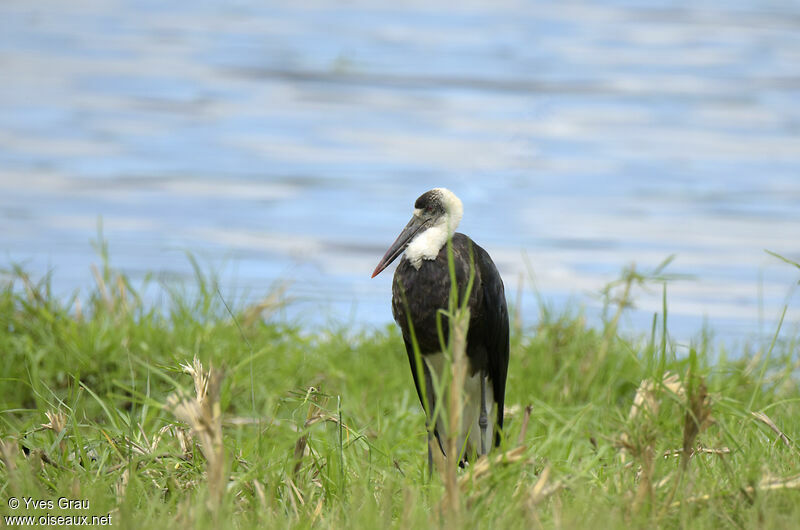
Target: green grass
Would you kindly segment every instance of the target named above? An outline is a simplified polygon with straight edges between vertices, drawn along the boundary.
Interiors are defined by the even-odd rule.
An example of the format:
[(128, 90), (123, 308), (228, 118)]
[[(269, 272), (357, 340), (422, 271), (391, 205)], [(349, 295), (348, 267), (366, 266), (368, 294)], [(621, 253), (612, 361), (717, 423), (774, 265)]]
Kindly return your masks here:
[[(97, 288), (79, 302), (53, 297), (48, 278), (33, 281), (20, 268), (6, 272), (0, 298), (0, 515), (111, 515), (113, 526), (131, 528), (216, 527), (414, 528), (447, 527), (451, 521), (440, 476), (427, 480), (424, 416), (415, 394), (402, 341), (394, 326), (371, 331), (340, 329), (314, 331), (264, 318), (275, 307), (275, 297), (258, 306), (225, 308), (212, 278), (197, 270), (197, 284), (193, 290), (169, 289), (170, 301), (160, 309), (144, 306), (128, 280), (106, 266), (96, 272)], [(461, 520), (476, 528), (588, 527), (795, 528), (800, 520), (800, 406), (797, 338), (731, 352), (716, 349), (703, 337), (681, 349), (668, 337), (667, 294), (662, 311), (641, 337), (620, 337), (616, 325), (641, 283), (668, 281), (660, 269), (646, 276), (630, 268), (606, 291), (607, 323), (593, 330), (577, 310), (558, 314), (543, 304), (536, 327), (514, 326), (508, 382), (506, 439), (501, 451), (459, 475)], [(196, 357), (211, 374), (208, 396), (194, 415), (177, 412), (172, 403), (197, 404), (193, 378), (180, 367)], [(61, 497), (90, 501), (89, 510), (8, 508), (10, 497), (57, 501)]]

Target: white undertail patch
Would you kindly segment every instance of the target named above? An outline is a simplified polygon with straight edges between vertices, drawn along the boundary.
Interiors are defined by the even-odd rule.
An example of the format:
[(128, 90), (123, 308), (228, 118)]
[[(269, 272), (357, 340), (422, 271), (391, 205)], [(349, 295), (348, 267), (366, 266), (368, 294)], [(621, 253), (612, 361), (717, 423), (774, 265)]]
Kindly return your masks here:
[[(467, 375), (464, 382), (461, 430), (458, 437), (458, 446), (465, 455), (479, 455), (481, 450), (479, 421), (481, 400), (480, 377), (479, 372), (471, 376)], [(493, 430), (495, 422), (497, 408), (495, 403), (491, 381), (487, 377), (486, 388), (486, 400), (488, 424), (486, 430), (485, 447), (488, 453), (493, 447)], [(434, 383), (442, 380), (443, 371), (447, 364), (443, 353), (425, 355), (424, 359), (430, 371), (435, 376)], [(444, 444), (447, 437), (448, 429), (441, 413), (437, 419), (436, 426)], [(443, 402), (440, 407), (447, 406)]]

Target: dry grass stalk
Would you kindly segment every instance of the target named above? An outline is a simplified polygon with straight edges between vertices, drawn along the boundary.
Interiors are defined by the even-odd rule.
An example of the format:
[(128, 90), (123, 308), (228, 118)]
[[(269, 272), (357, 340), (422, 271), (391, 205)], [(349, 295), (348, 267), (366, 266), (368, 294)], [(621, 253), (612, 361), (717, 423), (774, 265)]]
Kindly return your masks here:
[(547, 465), (542, 471), (536, 483), (531, 489), (529, 497), (529, 505), (534, 506), (541, 502), (543, 493), (550, 476), (551, 466)]
[(295, 498), (299, 501), (301, 506), (305, 506), (305, 501), (302, 494), (292, 479), (288, 477), (287, 482), (290, 488), (290, 492), (294, 494)]
[[(318, 391), (313, 387), (309, 387), (306, 394), (306, 401), (310, 401), (306, 419), (303, 430), (314, 424), (322, 419), (322, 415), (318, 406), (309, 398)], [(302, 467), (302, 461), (306, 451), (308, 437), (305, 431), (298, 439), (295, 445), (294, 452), (295, 465), (292, 476), (296, 476)]]
[(198, 442), (199, 447), (207, 462), (207, 477), (209, 493), (209, 508), (215, 513), (221, 502), (225, 484), (225, 474), (224, 449), (222, 437), (221, 412), (219, 399), (221, 387), (222, 375), (211, 367), (206, 372), (196, 356), (192, 364), (181, 365), (186, 373), (190, 374), (194, 381), (196, 396), (192, 398), (173, 394), (168, 399), (168, 404), (177, 418), (185, 422), (190, 426), (192, 435)]
[(711, 414), (711, 403), (704, 380), (701, 377), (697, 386), (690, 385), (690, 394), (688, 397), (687, 410), (684, 422), (683, 447), (683, 454), (681, 462), (682, 469), (686, 469), (688, 462), (694, 451), (693, 449), (696, 438), (712, 421)]
[(60, 411), (53, 412), (51, 411), (45, 411), (45, 415), (48, 419), (48, 423), (40, 424), (43, 428), (51, 430), (58, 436), (61, 432), (65, 430), (66, 426), (66, 416)]
[(119, 481), (114, 483), (114, 487), (115, 493), (117, 500), (118, 505), (121, 505), (123, 503), (129, 480), (130, 476), (130, 467), (126, 467), (123, 472), (121, 476)]
[(766, 477), (755, 487), (749, 487), (745, 488), (749, 493), (753, 493), (757, 491), (768, 491), (786, 489), (800, 489), (800, 475), (796, 475), (792, 477), (782, 478)]
[[(294, 452), (295, 465), (293, 473), (296, 476), (302, 466), (302, 459), (308, 451), (308, 435), (305, 431), (310, 427), (321, 422), (329, 422), (340, 426), (349, 439), (351, 435), (355, 437), (361, 436), (357, 433), (353, 432), (351, 428), (337, 417), (324, 411), (311, 397), (317, 395), (318, 390), (312, 386), (307, 389), (305, 401), (309, 401), (309, 407), (306, 418), (302, 428), (296, 430), (304, 432), (298, 439), (295, 445)], [(324, 399), (321, 405), (325, 405)]]
[(246, 308), (242, 317), (242, 323), (245, 328), (250, 327), (258, 321), (263, 320), (267, 320), (280, 308), (284, 305), (285, 295), (288, 287), (288, 283), (282, 283), (270, 292), (268, 296), (256, 303)]
[(293, 471), (293, 476), (297, 475), (302, 467), (303, 458), (307, 447), (307, 436), (305, 434), (299, 437), (295, 445), (294, 451), (294, 455), (295, 465)]
[(6, 468), (6, 472), (11, 490), (15, 495), (19, 493), (16, 459), (19, 449), (17, 443), (14, 441), (8, 441), (0, 439), (0, 459)]
[(494, 456), (490, 458), (484, 457), (477, 460), (474, 465), (470, 466), (469, 473), (462, 475), (458, 480), (458, 485), (463, 488), (470, 483), (474, 484), (479, 480), (488, 475), (492, 467), (505, 463), (513, 463), (518, 462), (524, 459), (524, 454), (527, 449), (525, 446), (520, 446), (508, 451)]
[(758, 420), (768, 426), (771, 430), (777, 434), (779, 439), (787, 446), (798, 452), (798, 450), (791, 441), (785, 433), (780, 430), (777, 426), (767, 415), (762, 412), (751, 412), (751, 415)]
[(192, 452), (193, 440), (191, 434), (191, 432), (179, 426), (175, 426), (174, 433), (178, 441), (184, 456), (190, 457)]
[(136, 425), (138, 426), (139, 432), (146, 445), (146, 449), (152, 452), (153, 448), (152, 444), (143, 428), (141, 424)]
[[(664, 372), (660, 388), (652, 379), (644, 379), (638, 387), (628, 416), (629, 422), (639, 421), (641, 425), (655, 417), (660, 409), (659, 389), (663, 388), (677, 397), (684, 397), (686, 392), (677, 375), (669, 372)], [(621, 447), (620, 458), (623, 464), (627, 461), (626, 454), (635, 449), (629, 433), (621, 433), (619, 443)]]
[(298, 500), (302, 506), (304, 504), (304, 500), (300, 492), (295, 485), (292, 479), (288, 477), (284, 477), (284, 482), (287, 487), (287, 494), (289, 498), (290, 504), (294, 513), (295, 518), (299, 519), (299, 515)]
[[(178, 437), (175, 431), (177, 426), (169, 424), (161, 428), (156, 434), (153, 439), (150, 443), (149, 449), (151, 453), (155, 452), (163, 437), (167, 433), (171, 433), (173, 437)], [(184, 445), (180, 445), (185, 454)]]
[(452, 355), (452, 361), (451, 365), (452, 375), (448, 391), (448, 420), (449, 424), (447, 444), (449, 456), (446, 465), (445, 486), (449, 518), (453, 527), (459, 526), (460, 518), (460, 502), (457, 476), (460, 448), (458, 444), (458, 435), (461, 427), (463, 404), (463, 388), (466, 371), (466, 341), (471, 313), (466, 308), (457, 310), (451, 319), (450, 336), (450, 344)]
[[(691, 449), (690, 457), (699, 454), (709, 454), (724, 455), (729, 454), (733, 451), (728, 447), (716, 448), (695, 447)], [(668, 450), (663, 453), (664, 458), (679, 456), (684, 455), (684, 449), (676, 449)]]
[(652, 503), (654, 493), (652, 480), (655, 462), (655, 455), (653, 443), (647, 443), (640, 451), (638, 458), (641, 463), (641, 470), (639, 476), (639, 481), (635, 496), (632, 505), (632, 509), (634, 513), (638, 513), (647, 500)]
[(796, 475), (791, 477), (777, 479), (768, 477), (761, 480), (757, 486), (748, 486), (734, 492), (728, 492), (720, 494), (706, 494), (689, 498), (671, 503), (669, 508), (675, 508), (684, 505), (707, 501), (718, 498), (743, 493), (749, 497), (758, 492), (792, 489), (800, 489), (800, 475)]
[(268, 506), (267, 502), (265, 489), (262, 483), (254, 478), (253, 483), (254, 490), (259, 501), (260, 508), (264, 511), (266, 511)]
[(96, 265), (92, 264), (91, 269), (93, 275), (97, 286), (107, 310), (111, 311), (113, 309), (113, 305), (105, 282), (101, 274)]
[(530, 404), (525, 407), (525, 408), (521, 430), (518, 437), (518, 445), (522, 445), (524, 441), (527, 431), (528, 425), (532, 412), (532, 405)]
[[(629, 413), (629, 419), (632, 420), (642, 414), (646, 414), (652, 417), (658, 414), (660, 407), (660, 400), (658, 394), (659, 389), (656, 384), (652, 379), (647, 379), (642, 381), (637, 389), (632, 406)], [(686, 391), (677, 374), (665, 372), (663, 376), (661, 384), (663, 388), (678, 397), (685, 396)]]
[(509, 421), (518, 415), (523, 408), (518, 404), (513, 404), (511, 405), (504, 405), (503, 415), (504, 421)]
[[(184, 455), (178, 456), (171, 454), (161, 454), (159, 455), (152, 455), (152, 461), (159, 461), (176, 460), (180, 461), (190, 461), (189, 457)], [(126, 461), (105, 468), (105, 471), (109, 472), (109, 473), (117, 471), (124, 468), (130, 467), (130, 462)], [(175, 469), (179, 468), (180, 462), (175, 462)], [(136, 467), (140, 468), (143, 462), (138, 462)]]
[[(49, 422), (41, 424), (42, 428), (52, 430), (57, 437), (61, 436), (61, 434), (66, 428), (66, 423), (67, 419), (65, 414), (59, 410), (60, 411), (45, 411), (45, 414)], [(65, 440), (62, 438), (59, 443), (59, 448), (63, 454), (67, 448)]]
[(659, 384), (650, 378), (642, 381), (637, 389), (629, 414), (629, 423), (636, 424), (637, 440), (630, 433), (621, 433), (619, 443), (621, 447), (620, 456), (622, 463), (626, 463), (626, 456), (629, 452), (640, 465), (640, 470), (638, 474), (638, 484), (632, 504), (633, 513), (638, 513), (648, 500), (651, 504), (654, 497), (653, 477), (656, 455), (655, 449), (656, 439), (653, 430), (653, 422), (660, 410), (663, 390), (681, 398), (686, 395), (686, 391), (676, 374), (665, 372)]
[(433, 462), (433, 466), (437, 474), (444, 478), (447, 473), (447, 460), (441, 450), (435, 437), (430, 437), (427, 442), (428, 446)]
[(542, 471), (536, 483), (531, 489), (527, 502), (529, 508), (532, 509), (549, 497), (558, 491), (563, 487), (563, 482), (549, 483), (551, 472), (551, 468), (548, 464)]
[(670, 505), (677, 491), (688, 468), (688, 464), (692, 456), (696, 454), (695, 443), (696, 437), (713, 422), (711, 415), (711, 402), (703, 377), (699, 378), (695, 385), (695, 379), (690, 368), (687, 374), (689, 385), (686, 395), (686, 412), (684, 418), (683, 441), (681, 452), (681, 463), (677, 478), (674, 482), (666, 501), (663, 505), (660, 513), (662, 517)]
[(207, 372), (203, 368), (202, 364), (195, 355), (191, 364), (188, 363), (180, 365), (184, 372), (188, 374), (192, 377), (195, 389), (196, 399), (198, 403), (204, 402), (209, 392), (209, 385), (211, 374), (213, 370), (211, 366)]
[(633, 403), (629, 412), (629, 420), (633, 420), (640, 416), (645, 415), (652, 416), (658, 413), (660, 407), (660, 403), (656, 394), (656, 383), (651, 379), (645, 379), (640, 384), (634, 397)]
[(312, 527), (316, 521), (320, 516), (324, 507), (324, 497), (320, 497), (312, 515), (311, 523)]
[[(537, 526), (542, 526), (537, 513), (536, 507), (564, 487), (564, 483), (560, 481), (554, 483), (550, 482), (551, 472), (551, 467), (548, 465), (542, 470), (536, 483), (530, 489), (524, 502), (524, 507), (529, 518)], [(556, 498), (553, 511), (554, 519), (558, 518), (558, 498)]]
[(126, 285), (124, 279), (122, 275), (116, 275), (117, 290), (119, 295), (119, 299), (122, 309), (128, 311), (128, 298)]
[(75, 297), (74, 307), (75, 309), (74, 310), (75, 320), (79, 322), (83, 321), (82, 305), (79, 297)]

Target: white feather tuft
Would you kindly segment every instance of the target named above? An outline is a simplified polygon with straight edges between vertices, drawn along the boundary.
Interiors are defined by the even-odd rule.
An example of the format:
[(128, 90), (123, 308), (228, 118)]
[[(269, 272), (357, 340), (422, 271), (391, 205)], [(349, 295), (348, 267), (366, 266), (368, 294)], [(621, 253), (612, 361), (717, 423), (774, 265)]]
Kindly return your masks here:
[[(452, 192), (445, 188), (436, 188), (432, 190), (439, 193), (446, 213), (433, 225), (416, 236), (408, 246), (405, 252), (405, 256), (415, 268), (419, 269), (423, 259), (432, 260), (436, 258), (442, 247), (446, 244), (447, 238), (455, 232), (463, 216), (463, 205), (460, 199)], [(419, 211), (415, 210), (414, 215), (420, 215)]]

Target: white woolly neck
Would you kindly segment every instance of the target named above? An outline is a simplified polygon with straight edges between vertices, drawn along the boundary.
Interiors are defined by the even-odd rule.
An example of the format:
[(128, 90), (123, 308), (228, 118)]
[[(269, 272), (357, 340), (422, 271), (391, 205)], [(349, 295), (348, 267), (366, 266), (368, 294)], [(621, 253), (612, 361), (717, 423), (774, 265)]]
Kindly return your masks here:
[[(433, 225), (415, 236), (405, 251), (405, 256), (417, 270), (420, 267), (423, 259), (434, 260), (438, 255), (442, 247), (446, 244), (448, 237), (452, 236), (459, 224), (463, 214), (463, 206), (461, 201), (456, 195), (446, 188), (437, 188), (433, 191), (439, 192), (445, 212)], [(421, 211), (415, 210), (414, 215), (417, 216), (421, 215)]]

